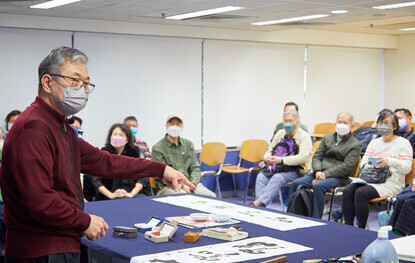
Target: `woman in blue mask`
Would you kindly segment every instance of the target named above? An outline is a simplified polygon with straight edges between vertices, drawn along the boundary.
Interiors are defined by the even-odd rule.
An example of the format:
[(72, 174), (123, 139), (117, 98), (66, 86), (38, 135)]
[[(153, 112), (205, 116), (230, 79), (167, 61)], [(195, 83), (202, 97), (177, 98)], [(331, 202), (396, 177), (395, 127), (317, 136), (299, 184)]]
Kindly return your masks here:
[(372, 140), (369, 144), (360, 164), (363, 175), (365, 169), (370, 168), (378, 169), (379, 173), (381, 169), (388, 169), (390, 176), (386, 178), (385, 182), (369, 183), (351, 183), (344, 190), (342, 202), (342, 209), (346, 224), (353, 225), (356, 216), (359, 228), (365, 228), (369, 213), (369, 200), (378, 197), (398, 194), (405, 186), (405, 175), (411, 171), (412, 163), (412, 148), (409, 142), (405, 139), (396, 135), (399, 129), (398, 116), (388, 109), (385, 109), (381, 111), (377, 120), (377, 130), (382, 136)]

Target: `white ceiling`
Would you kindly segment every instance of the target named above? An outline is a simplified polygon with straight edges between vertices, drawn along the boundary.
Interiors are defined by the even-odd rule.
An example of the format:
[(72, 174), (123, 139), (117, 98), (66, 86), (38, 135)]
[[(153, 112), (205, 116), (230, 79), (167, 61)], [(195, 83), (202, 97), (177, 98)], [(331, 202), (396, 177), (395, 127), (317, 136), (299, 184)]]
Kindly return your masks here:
[[(411, 0), (373, 0), (369, 1), (357, 0), (87, 0), (47, 10), (33, 9), (28, 7), (45, 1), (26, 1), (0, 0), (0, 13), (25, 15), (91, 19), (102, 20), (136, 22), (140, 23), (173, 25), (263, 31), (274, 31), (298, 28), (320, 30), (394, 35), (409, 34), (414, 34), (414, 31), (404, 32), (397, 30), (400, 28), (415, 27), (415, 7), (386, 10), (373, 9), (372, 6), (382, 5), (409, 1)], [(179, 21), (164, 19), (163, 15), (172, 15), (220, 7), (229, 5), (245, 7), (245, 9), (224, 13), (216, 16)], [(331, 16), (288, 25), (253, 26), (249, 23), (309, 15), (313, 14), (330, 14)], [(346, 14), (331, 14), (330, 11), (337, 9), (345, 9), (350, 11)]]

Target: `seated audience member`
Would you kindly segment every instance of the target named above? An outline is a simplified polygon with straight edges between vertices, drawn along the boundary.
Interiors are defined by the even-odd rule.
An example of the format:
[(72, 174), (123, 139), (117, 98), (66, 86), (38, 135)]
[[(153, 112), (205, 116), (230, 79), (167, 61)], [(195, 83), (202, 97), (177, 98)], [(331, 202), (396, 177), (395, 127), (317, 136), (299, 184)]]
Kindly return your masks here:
[(72, 117), (68, 119), (68, 121), (71, 127), (77, 132), (80, 137), (82, 137), (83, 133), (82, 126), (82, 119), (76, 116), (72, 116)]
[(21, 113), (21, 111), (17, 110), (13, 110), (6, 116), (5, 121), (5, 125), (6, 130), (4, 136), (6, 137), (13, 124), (16, 120), (17, 118)]
[[(148, 185), (148, 178), (137, 180), (118, 180), (104, 179), (97, 177), (93, 177), (92, 181), (99, 193), (96, 200), (104, 200), (122, 198), (131, 198), (148, 195), (147, 187)], [(139, 158), (139, 148), (134, 145), (133, 141), (133, 137), (130, 130), (125, 124), (118, 123), (111, 126), (107, 137), (106, 144), (102, 149), (109, 152), (111, 154), (123, 155), (135, 158)]]
[(137, 136), (138, 127), (138, 123), (137, 119), (133, 116), (129, 116), (124, 119), (124, 124), (128, 126), (131, 130), (132, 134), (134, 138), (134, 142), (136, 146), (140, 148), (140, 158), (151, 160), (151, 155), (148, 144), (144, 141), (139, 140)]
[(357, 163), (361, 152), (361, 144), (351, 133), (354, 123), (353, 116), (348, 113), (341, 113), (337, 116), (336, 127), (336, 132), (333, 134), (328, 134), (324, 136), (320, 145), (313, 157), (312, 162), (313, 173), (308, 174), (301, 178), (294, 180), (290, 188), (289, 197), (295, 192), (298, 186), (303, 185), (313, 188), (313, 218), (322, 218), (324, 208), (326, 200), (326, 192), (335, 187), (346, 185), (349, 181), (349, 177), (353, 175)]
[(414, 221), (415, 215), (415, 178), (410, 186), (406, 187), (398, 196), (394, 204), (394, 208), (393, 213), (389, 222), (392, 227), (395, 234), (404, 235), (415, 235), (415, 219)]
[[(353, 183), (347, 186), (344, 190), (342, 200), (342, 209), (346, 225), (353, 225), (356, 216), (359, 228), (365, 228), (369, 213), (369, 206), (368, 201), (374, 198), (396, 194), (400, 192), (405, 187), (405, 175), (410, 172), (412, 165), (412, 148), (409, 142), (405, 139), (396, 135), (399, 129), (398, 118), (392, 111), (385, 109), (381, 111), (377, 120), (377, 128), (382, 137), (370, 141), (368, 146), (366, 152), (361, 161), (360, 167), (368, 165), (377, 169), (388, 167), (391, 175), (384, 183), (371, 183), (367, 184)], [(369, 158), (377, 158), (375, 165), (371, 159), (372, 166), (369, 164)]]
[[(264, 162), (266, 165), (257, 176), (255, 188), (256, 198), (250, 205), (259, 206), (265, 206), (269, 204), (278, 193), (282, 186), (286, 183), (298, 178), (299, 175), (311, 173), (312, 143), (310, 135), (299, 127), (300, 121), (300, 117), (297, 111), (291, 110), (286, 110), (283, 116), (284, 129), (277, 132), (268, 150), (264, 156)], [(284, 153), (283, 156), (279, 152)]]
[(406, 138), (410, 143), (412, 147), (414, 153), (413, 154), (413, 158), (415, 158), (415, 132), (411, 125), (412, 121), (412, 116), (411, 112), (407, 109), (402, 108), (400, 109), (396, 109), (395, 112), (399, 120), (399, 130), (397, 134), (399, 136)]
[(353, 132), (353, 136), (354, 136), (359, 140), (362, 145), (361, 157), (362, 156), (363, 156), (365, 152), (367, 147), (371, 140), (376, 138), (380, 136), (380, 135), (376, 128), (377, 123), (377, 119), (379, 115), (379, 113), (378, 113), (375, 120), (371, 126), (363, 126), (359, 127), (356, 131)]
[[(284, 108), (284, 112), (286, 112), (288, 110), (294, 110), (298, 112), (298, 105), (296, 103), (292, 102), (289, 102), (285, 104)], [(284, 129), (284, 124), (282, 123), (278, 123), (275, 128), (271, 140), (272, 141), (276, 133), (280, 130)], [(307, 128), (304, 124), (300, 123), (299, 126), (301, 129), (307, 132)]]
[[(196, 186), (194, 193), (209, 196), (216, 197), (216, 194), (205, 187), (201, 182), (200, 166), (195, 153), (194, 147), (192, 142), (179, 136), (183, 128), (183, 120), (181, 116), (177, 114), (172, 114), (168, 116), (166, 124), (167, 133), (164, 138), (159, 141), (152, 149), (152, 160), (164, 163), (183, 173), (188, 180)], [(158, 190), (157, 195), (168, 195), (180, 193), (192, 193), (188, 186), (183, 185), (181, 191), (178, 192), (172, 191), (160, 180), (156, 179), (156, 183)]]

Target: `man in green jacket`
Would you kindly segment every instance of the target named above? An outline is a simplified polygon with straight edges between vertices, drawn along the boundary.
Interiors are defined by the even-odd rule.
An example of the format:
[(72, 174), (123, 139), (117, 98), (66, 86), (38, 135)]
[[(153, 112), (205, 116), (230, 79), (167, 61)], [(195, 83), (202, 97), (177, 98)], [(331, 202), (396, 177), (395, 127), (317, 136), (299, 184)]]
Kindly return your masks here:
[[(183, 118), (177, 114), (172, 114), (168, 116), (166, 124), (167, 133), (164, 138), (152, 147), (152, 160), (164, 163), (170, 165), (184, 174), (187, 179), (196, 187), (194, 193), (207, 196), (216, 197), (215, 193), (206, 188), (201, 182), (200, 166), (195, 153), (194, 147), (192, 142), (179, 136), (183, 128)], [(156, 178), (156, 183), (158, 190), (157, 195), (168, 195), (180, 193), (190, 193), (192, 192), (188, 186), (182, 184), (182, 188), (179, 192), (171, 191), (171, 189), (167, 188), (163, 181)]]
[(303, 185), (313, 188), (313, 218), (322, 218), (324, 207), (326, 200), (326, 192), (333, 188), (345, 185), (349, 183), (349, 177), (353, 175), (361, 152), (361, 144), (351, 133), (354, 123), (353, 116), (348, 113), (340, 113), (337, 117), (335, 133), (324, 136), (320, 145), (313, 157), (312, 162), (312, 166), (313, 172), (301, 178), (294, 180), (290, 188), (289, 198), (299, 185)]

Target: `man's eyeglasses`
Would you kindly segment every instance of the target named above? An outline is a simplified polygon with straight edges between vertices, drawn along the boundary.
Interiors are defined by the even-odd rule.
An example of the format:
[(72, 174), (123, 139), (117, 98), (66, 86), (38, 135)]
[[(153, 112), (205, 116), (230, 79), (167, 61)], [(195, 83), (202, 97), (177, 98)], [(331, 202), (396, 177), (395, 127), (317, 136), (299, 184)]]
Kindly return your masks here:
[[(87, 82), (84, 81), (78, 78), (71, 77), (58, 74), (50, 74), (50, 76), (60, 77), (63, 78), (70, 83), (71, 83), (71, 86), (78, 89), (82, 87), (84, 88), (86, 93), (93, 93), (91, 92), (95, 89), (95, 85), (91, 83)], [(58, 82), (58, 84), (62, 85)]]

